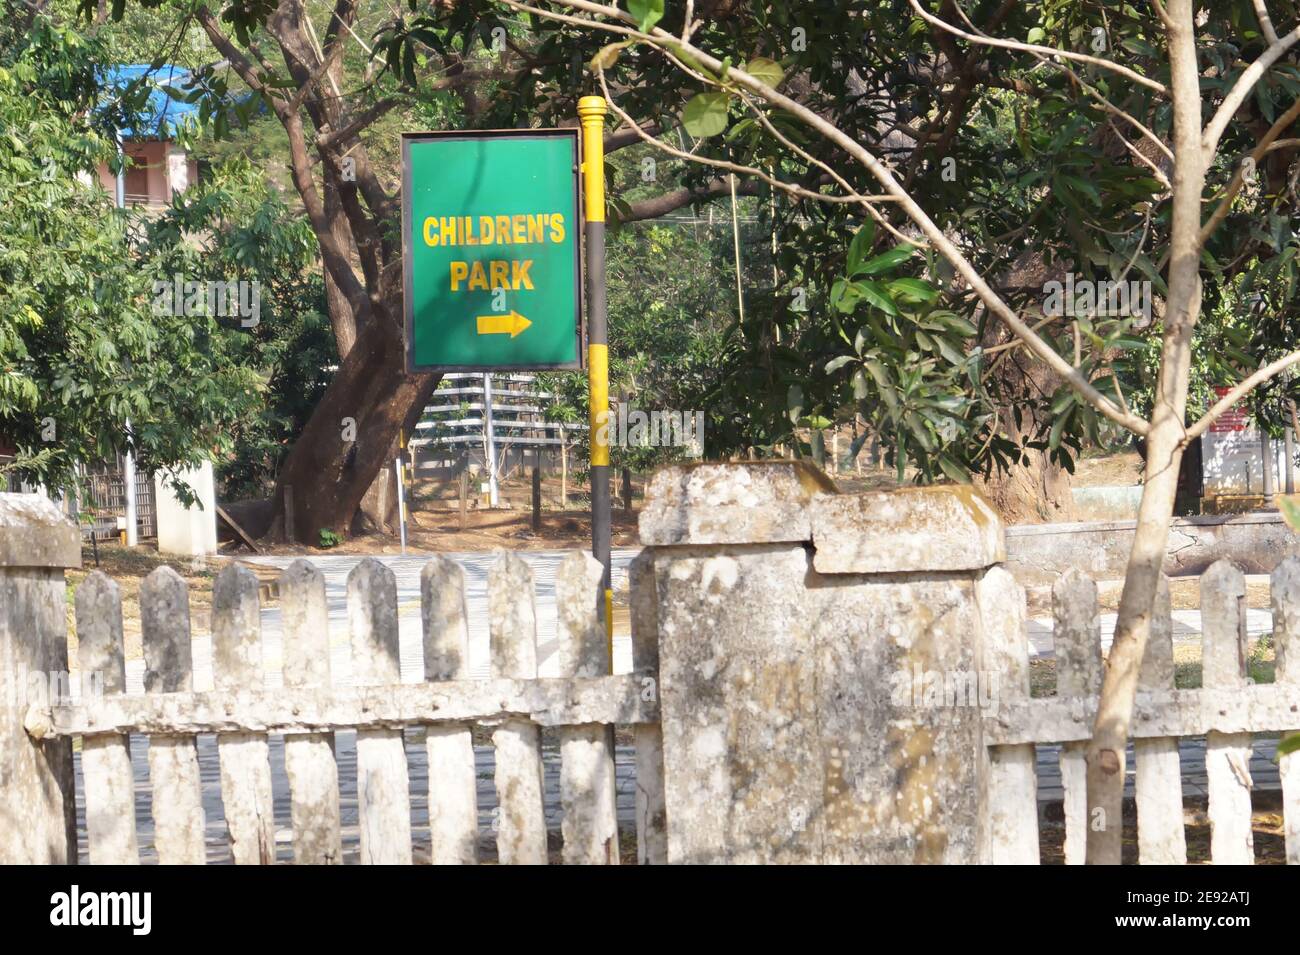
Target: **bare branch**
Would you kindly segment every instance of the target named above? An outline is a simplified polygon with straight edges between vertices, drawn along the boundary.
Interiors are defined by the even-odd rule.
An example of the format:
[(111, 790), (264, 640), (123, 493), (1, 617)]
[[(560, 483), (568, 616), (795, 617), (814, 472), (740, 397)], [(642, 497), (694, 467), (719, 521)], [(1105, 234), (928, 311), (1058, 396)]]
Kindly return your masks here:
[(1269, 44), (1275, 44), (1279, 42), (1279, 38), (1274, 28), (1267, 10), (1264, 0), (1253, 0), (1256, 14), (1260, 24), (1263, 35)]
[(1072, 51), (969, 33), (942, 20), (923, 8), (918, 0), (910, 0), (912, 6), (923, 19), (935, 26), (971, 43), (1025, 52), (1048, 58), (1057, 57), (1097, 66), (1114, 72), (1164, 95), (1168, 95), (1169, 89), (1162, 84), (1113, 61)]
[(1270, 44), (1260, 56), (1246, 68), (1227, 94), (1204, 131), (1201, 145), (1207, 157), (1212, 157), (1217, 149), (1219, 140), (1233, 117), (1253, 88), (1272, 64), (1282, 57), (1296, 42), (1300, 42), (1300, 26), (1285, 36)]
[[(1227, 215), (1232, 202), (1245, 182), (1244, 164), (1237, 167), (1222, 199), (1209, 219), (1202, 228), (1200, 234), (1200, 243), (1204, 244)], [(1300, 98), (1286, 111), (1272, 126), (1249, 155), (1257, 164), (1266, 153), (1276, 146), (1278, 137), (1292, 125), (1300, 116)]]
[[(658, 218), (682, 207), (730, 195), (729, 181), (725, 178), (716, 178), (701, 186), (681, 188), (630, 204), (626, 212), (618, 216), (619, 222), (631, 222)], [(747, 180), (737, 185), (737, 195), (756, 196), (761, 191), (757, 180)]]
[(1157, 179), (1168, 191), (1172, 191), (1172, 184), (1167, 175), (1150, 159), (1141, 153), (1119, 130), (1112, 119), (1109, 124), (1116, 135), (1134, 157), (1136, 159), (1148, 168)]
[(676, 158), (725, 170), (729, 172), (758, 178), (772, 186), (797, 197), (837, 203), (862, 203), (895, 201), (892, 196), (867, 196), (852, 192), (847, 195), (830, 195), (811, 191), (801, 186), (778, 179), (758, 168), (686, 152), (671, 146), (645, 133), (632, 117), (614, 101), (606, 83), (603, 69), (598, 68), (597, 73), (607, 102), (613, 112), (648, 144)]
[[(230, 40), (221, 30), (215, 18), (205, 5), (196, 10), (195, 16), (214, 46), (249, 87), (262, 96), (270, 107), (279, 115), (284, 107), (283, 101), (270, 89), (263, 84), (258, 76), (254, 65)], [(271, 72), (269, 66), (264, 62), (260, 64), (265, 71)]]
[(1300, 362), (1300, 351), (1295, 351), (1258, 369), (1226, 393), (1197, 421), (1187, 429), (1183, 441), (1185, 445), (1200, 436), (1223, 414), (1237, 401), (1259, 385), (1269, 380), (1285, 369)]
[(319, 149), (327, 149), (338, 143), (345, 142), (355, 136), (399, 104), (400, 100), (395, 97), (388, 97), (373, 104), (338, 130), (327, 130), (318, 136), (316, 144)]

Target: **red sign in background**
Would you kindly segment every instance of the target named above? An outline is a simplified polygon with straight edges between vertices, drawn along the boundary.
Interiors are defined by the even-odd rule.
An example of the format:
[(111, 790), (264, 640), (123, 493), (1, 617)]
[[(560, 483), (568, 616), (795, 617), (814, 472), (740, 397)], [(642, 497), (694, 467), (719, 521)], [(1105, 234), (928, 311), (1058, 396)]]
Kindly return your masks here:
[[(1247, 430), (1249, 423), (1248, 415), (1239, 402), (1214, 421), (1209, 430), (1214, 433), (1235, 432)], [(1231, 386), (1215, 386), (1215, 392), (1221, 398), (1231, 390)]]

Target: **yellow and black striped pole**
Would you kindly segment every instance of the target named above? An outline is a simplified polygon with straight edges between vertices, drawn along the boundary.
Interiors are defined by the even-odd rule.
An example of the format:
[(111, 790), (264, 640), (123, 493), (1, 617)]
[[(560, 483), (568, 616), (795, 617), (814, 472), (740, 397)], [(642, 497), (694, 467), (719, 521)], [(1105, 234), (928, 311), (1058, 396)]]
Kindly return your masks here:
[(606, 294), (605, 277), (605, 195), (603, 135), (606, 104), (602, 96), (587, 96), (579, 99), (578, 108), (582, 129), (586, 264), (588, 357), (590, 404), (590, 465), (593, 555), (603, 565), (602, 592), (598, 607), (610, 645), (610, 662), (612, 668), (612, 631), (613, 627), (610, 550), (611, 545), (610, 470), (608, 423), (609, 400)]

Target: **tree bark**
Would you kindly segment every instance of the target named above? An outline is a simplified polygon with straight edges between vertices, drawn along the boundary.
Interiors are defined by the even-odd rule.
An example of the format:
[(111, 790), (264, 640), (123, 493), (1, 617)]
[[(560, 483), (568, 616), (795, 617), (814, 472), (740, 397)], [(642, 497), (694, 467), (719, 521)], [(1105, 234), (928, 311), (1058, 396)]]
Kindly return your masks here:
[[(381, 467), (364, 496), (360, 505), (352, 520), (351, 533), (396, 533), (399, 529), (399, 511), (396, 479), (391, 466), (399, 454), (400, 441), (394, 439)], [(423, 413), (430, 395), (441, 379), (441, 375), (421, 377), (432, 378), (432, 384), (422, 395), (421, 399), (408, 410), (401, 424), (400, 432), (409, 439), (415, 432), (415, 427)]]
[(1147, 445), (1144, 486), (1134, 540), (1125, 575), (1114, 640), (1107, 658), (1093, 736), (1087, 748), (1088, 833), (1086, 859), (1089, 864), (1120, 864), (1122, 842), (1122, 802), (1125, 773), (1125, 753), (1141, 662), (1145, 651), (1157, 587), (1165, 556), (1182, 454), (1192, 335), (1200, 309), (1199, 258), (1202, 196), (1207, 162), (1202, 148), (1201, 101), (1195, 44), (1193, 0), (1170, 0), (1166, 28), (1170, 53), (1171, 86), (1174, 108), (1174, 165), (1169, 277), (1162, 359)]
[[(439, 379), (435, 374), (409, 375), (405, 373), (404, 352), (399, 335), (377, 322), (363, 329), (290, 452), (279, 477), (279, 485), (289, 484), (295, 488), (295, 534), (298, 540), (314, 542), (323, 528), (346, 535), (365, 495), (384, 466), (404, 424), (422, 410)], [(355, 423), (355, 441), (344, 441), (348, 418)]]
[(1059, 465), (1051, 461), (1047, 453), (1034, 449), (1027, 449), (1021, 462), (1012, 465), (1006, 469), (976, 480), (976, 486), (994, 507), (1006, 524), (1030, 524), (1074, 521), (1078, 518), (1073, 499), (1071, 474)]
[[(986, 496), (1006, 524), (1029, 524), (1076, 520), (1070, 472), (1052, 461), (1047, 452), (1026, 447), (1020, 462), (975, 480), (976, 487)], [(1017, 350), (1002, 355), (996, 366), (997, 389), (1004, 398), (998, 413), (1000, 427), (1007, 438), (1018, 443), (1030, 440), (1049, 429), (1051, 422), (1046, 409), (1036, 415), (1034, 410), (1040, 403), (1018, 400), (1023, 396), (1051, 396), (1061, 383), (1061, 379), (1033, 355)], [(1014, 341), (1014, 337), (1002, 326), (990, 323), (982, 344), (987, 348)], [(1019, 421), (1015, 409), (1020, 409)]]

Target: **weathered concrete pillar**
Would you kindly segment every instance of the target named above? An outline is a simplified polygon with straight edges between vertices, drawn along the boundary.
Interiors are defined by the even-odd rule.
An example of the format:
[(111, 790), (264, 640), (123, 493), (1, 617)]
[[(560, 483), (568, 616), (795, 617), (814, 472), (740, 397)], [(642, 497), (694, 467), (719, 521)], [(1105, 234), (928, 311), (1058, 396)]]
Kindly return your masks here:
[(987, 569), (1003, 558), (1002, 526), (992, 509), (969, 488), (938, 488), (841, 495), (821, 472), (797, 462), (672, 466), (655, 474), (640, 521), (640, 537), (653, 556), (657, 598), (669, 862), (976, 862), (982, 857), (980, 820), (985, 760), (980, 721), (997, 700), (997, 675), (982, 672), (981, 632), (997, 622), (997, 608), (980, 608), (977, 588)]
[(71, 739), (34, 741), (23, 724), (30, 705), (45, 705), (51, 694), (62, 695), (69, 685), (66, 623), (67, 605), (64, 569), (80, 567), (80, 534), (49, 499), (41, 495), (0, 493), (0, 864), (76, 862), (75, 806)]

